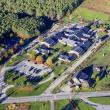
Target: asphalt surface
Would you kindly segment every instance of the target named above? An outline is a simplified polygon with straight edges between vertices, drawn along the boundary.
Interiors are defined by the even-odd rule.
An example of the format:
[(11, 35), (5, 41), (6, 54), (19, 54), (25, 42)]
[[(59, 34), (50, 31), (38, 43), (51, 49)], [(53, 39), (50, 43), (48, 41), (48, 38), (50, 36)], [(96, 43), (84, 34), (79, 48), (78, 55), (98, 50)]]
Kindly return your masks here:
[(3, 104), (12, 103), (20, 103), (27, 102), (31, 102), (42, 101), (40, 102), (45, 101), (49, 101), (54, 100), (52, 101), (57, 100), (67, 99), (78, 98), (82, 98), (80, 99), (91, 97), (97, 97), (106, 96), (110, 96), (110, 91), (105, 91), (97, 92), (99, 91), (95, 92), (87, 92), (73, 93), (64, 93), (50, 94), (41, 95), (37, 96), (33, 96), (21, 97), (8, 97), (3, 99), (1, 103)]

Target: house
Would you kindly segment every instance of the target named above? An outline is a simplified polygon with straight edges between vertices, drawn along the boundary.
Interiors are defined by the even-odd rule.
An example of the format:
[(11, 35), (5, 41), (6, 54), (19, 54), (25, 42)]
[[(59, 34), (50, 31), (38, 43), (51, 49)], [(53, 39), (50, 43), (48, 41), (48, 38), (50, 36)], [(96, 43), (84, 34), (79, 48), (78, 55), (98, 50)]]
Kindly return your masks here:
[(69, 53), (74, 54), (76, 54), (79, 58), (79, 56), (84, 54), (86, 50), (85, 51), (82, 47), (78, 46), (74, 46), (76, 47), (73, 47), (72, 51), (71, 49)]
[(54, 35), (50, 37), (57, 40), (60, 39), (64, 36), (64, 32), (59, 32)]
[(62, 53), (59, 57), (59, 60), (70, 63), (70, 62), (75, 60), (77, 57), (75, 54), (70, 54), (66, 52)]
[(85, 50), (87, 50), (92, 44), (93, 43), (89, 40), (86, 40), (86, 41), (78, 45), (81, 47)]
[(77, 40), (72, 40), (68, 38), (67, 38), (63, 37), (65, 38), (59, 39), (59, 42), (65, 45), (67, 45), (72, 47), (77, 46), (78, 42), (79, 43), (81, 42)]
[(51, 50), (50, 48), (49, 48), (45, 45), (41, 45), (39, 48), (35, 49), (35, 52), (43, 54), (49, 54)]
[(88, 33), (90, 29), (89, 26), (84, 26), (80, 29), (82, 29), (84, 33)]
[(80, 71), (75, 73), (73, 79), (74, 82), (78, 85), (80, 85), (84, 87), (88, 87), (93, 85), (94, 81), (95, 80), (91, 78), (91, 77), (93, 73), (93, 65), (91, 65), (87, 67)]
[(105, 68), (101, 68), (103, 69), (98, 73), (100, 74), (97, 75), (100, 80), (104, 78), (106, 75), (107, 77), (107, 70)]
[(61, 32), (59, 35), (60, 35), (60, 38), (56, 37), (56, 38), (60, 43), (65, 44), (66, 44), (73, 47), (74, 46), (78, 46), (76, 45), (83, 43), (81, 42), (86, 42), (88, 40), (92, 38), (90, 34), (89, 35), (90, 31), (89, 33), (90, 29), (88, 26), (75, 26), (77, 27), (73, 27), (65, 29), (62, 31)]
[(90, 77), (89, 74), (86, 73), (82, 71), (79, 72), (74, 75), (73, 81), (77, 84), (75, 85), (79, 85), (80, 86), (81, 85), (83, 87), (89, 87), (89, 82), (88, 81)]
[(44, 44), (49, 47), (52, 47), (57, 44), (58, 40), (57, 40), (53, 38), (49, 37), (50, 38), (46, 38), (43, 42), (40, 43), (43, 44)]
[(77, 44), (82, 42), (82, 40), (73, 34), (74, 35), (68, 36), (64, 35), (61, 39), (58, 40), (60, 43), (71, 46), (72, 47), (77, 46)]

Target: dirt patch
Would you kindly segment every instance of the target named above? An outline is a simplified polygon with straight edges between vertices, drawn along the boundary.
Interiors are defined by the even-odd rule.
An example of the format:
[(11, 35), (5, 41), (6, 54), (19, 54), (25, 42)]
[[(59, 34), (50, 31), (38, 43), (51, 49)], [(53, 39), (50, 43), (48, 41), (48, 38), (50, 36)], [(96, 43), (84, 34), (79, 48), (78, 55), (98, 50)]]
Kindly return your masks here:
[(17, 91), (22, 92), (26, 92), (24, 91), (28, 92), (32, 92), (33, 90), (34, 89), (30, 86), (25, 86), (27, 87), (19, 87)]

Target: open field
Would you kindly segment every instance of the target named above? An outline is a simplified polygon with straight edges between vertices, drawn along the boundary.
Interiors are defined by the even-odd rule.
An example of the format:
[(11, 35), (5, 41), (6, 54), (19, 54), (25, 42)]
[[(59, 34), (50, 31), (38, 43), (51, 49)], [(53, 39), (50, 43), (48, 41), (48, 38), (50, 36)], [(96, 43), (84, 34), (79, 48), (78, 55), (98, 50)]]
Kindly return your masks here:
[(64, 18), (65, 23), (66, 22), (75, 21), (73, 20), (77, 21), (81, 18), (85, 19), (86, 20), (93, 20), (97, 18), (98, 19), (102, 19), (100, 20), (106, 21), (110, 20), (110, 0), (85, 0), (85, 2), (84, 2), (74, 11), (68, 16)]
[(31, 106), (29, 110), (50, 110), (50, 103), (48, 102), (37, 102), (35, 103), (31, 103)]
[[(70, 105), (70, 101), (68, 100), (60, 100), (56, 102), (55, 103), (55, 110), (63, 110), (66, 106), (66, 110), (72, 110), (72, 108), (70, 107), (72, 103)], [(95, 110), (95, 108), (93, 108), (87, 104), (86, 105), (83, 101), (79, 100), (75, 100), (74, 103), (79, 110)]]
[(94, 10), (98, 12), (102, 12), (106, 14), (110, 15), (110, 0), (86, 0), (86, 2), (84, 2), (82, 6), (88, 9)]
[(87, 98), (91, 101), (97, 103), (106, 105), (110, 105), (110, 97), (95, 97), (93, 98)]
[(19, 96), (17, 97), (26, 96), (39, 95), (43, 93), (47, 87), (51, 84), (51, 81), (49, 81), (44, 84), (39, 85), (34, 87), (32, 86), (27, 86), (15, 87), (11, 88), (7, 91), (7, 95), (9, 95), (10, 97), (10, 95), (14, 97)]

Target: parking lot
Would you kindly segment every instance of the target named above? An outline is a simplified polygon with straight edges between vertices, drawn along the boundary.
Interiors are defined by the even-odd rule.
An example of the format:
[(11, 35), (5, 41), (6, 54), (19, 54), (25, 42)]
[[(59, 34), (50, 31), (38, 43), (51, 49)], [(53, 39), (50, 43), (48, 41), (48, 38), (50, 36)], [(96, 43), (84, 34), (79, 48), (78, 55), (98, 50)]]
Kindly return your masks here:
[(37, 77), (38, 76), (42, 76), (46, 74), (47, 73), (51, 72), (52, 70), (52, 69), (42, 64), (35, 64), (32, 62), (25, 60), (27, 61), (23, 61), (16, 65), (14, 71), (15, 71), (26, 76)]

